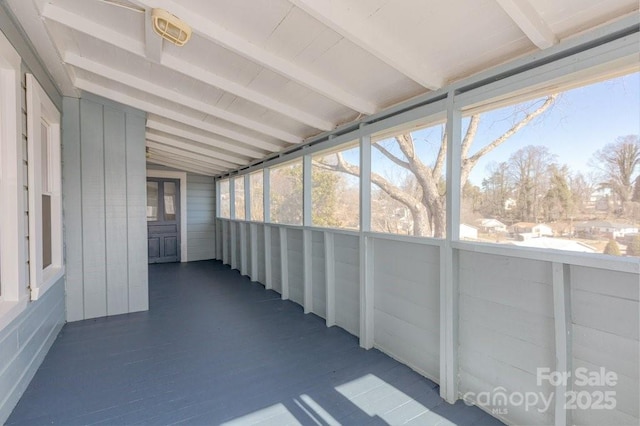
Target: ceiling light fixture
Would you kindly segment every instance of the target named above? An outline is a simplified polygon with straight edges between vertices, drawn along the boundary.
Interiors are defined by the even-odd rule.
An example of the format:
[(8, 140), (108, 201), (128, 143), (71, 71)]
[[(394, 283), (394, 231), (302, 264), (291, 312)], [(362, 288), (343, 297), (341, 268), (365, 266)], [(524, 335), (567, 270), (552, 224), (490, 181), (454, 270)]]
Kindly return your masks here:
[(153, 28), (156, 33), (165, 39), (178, 46), (182, 46), (190, 39), (191, 33), (191, 28), (183, 21), (163, 9), (152, 9), (152, 16)]

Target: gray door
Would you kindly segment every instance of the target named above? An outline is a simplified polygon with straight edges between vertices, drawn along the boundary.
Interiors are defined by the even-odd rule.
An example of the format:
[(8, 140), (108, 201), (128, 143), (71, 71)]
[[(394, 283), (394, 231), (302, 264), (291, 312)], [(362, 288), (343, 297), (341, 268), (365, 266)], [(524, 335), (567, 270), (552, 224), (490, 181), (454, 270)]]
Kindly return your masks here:
[(148, 263), (180, 262), (180, 208), (179, 179), (147, 178), (147, 215), (148, 237)]

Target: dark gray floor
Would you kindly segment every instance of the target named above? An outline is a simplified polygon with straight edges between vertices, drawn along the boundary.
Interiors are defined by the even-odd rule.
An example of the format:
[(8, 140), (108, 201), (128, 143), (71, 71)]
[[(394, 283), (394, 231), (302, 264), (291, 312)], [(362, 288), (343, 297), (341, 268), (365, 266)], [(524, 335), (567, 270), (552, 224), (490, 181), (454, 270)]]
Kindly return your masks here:
[(413, 424), (496, 425), (502, 424), (475, 407), (469, 407), (461, 402), (451, 406), (438, 397), (437, 385), (376, 350), (364, 351), (355, 337), (336, 327), (326, 328), (322, 319), (314, 315), (304, 315), (300, 306), (280, 299), (278, 294), (250, 281), (218, 262), (208, 261), (185, 264), (150, 265), (150, 312), (66, 324), (23, 397), (8, 420), (8, 425), (75, 424), (218, 424), (229, 422), (236, 424), (393, 424), (408, 421)]

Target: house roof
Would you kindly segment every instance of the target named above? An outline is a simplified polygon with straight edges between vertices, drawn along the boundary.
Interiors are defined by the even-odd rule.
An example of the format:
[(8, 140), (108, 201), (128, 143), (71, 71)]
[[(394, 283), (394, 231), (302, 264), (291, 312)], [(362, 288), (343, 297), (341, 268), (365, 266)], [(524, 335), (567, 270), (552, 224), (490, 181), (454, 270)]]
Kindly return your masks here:
[[(308, 138), (415, 97), (526, 54), (538, 52), (586, 30), (611, 22), (638, 11), (638, 0), (565, 0), (561, 1), (457, 0), (436, 3), (414, 0), (398, 2), (362, 0), (340, 1), (310, 0), (192, 0), (185, 2), (170, 0), (6, 0), (8, 4), (64, 95), (77, 97), (83, 90), (149, 113), (146, 132), (149, 161), (170, 166), (177, 163), (191, 165), (190, 171), (213, 175), (235, 169), (291, 147)], [(149, 26), (151, 8), (163, 8), (185, 21), (193, 30), (193, 37), (183, 48), (162, 41)]]
[(597, 252), (596, 249), (588, 245), (578, 241), (547, 237), (540, 237), (538, 238), (531, 238), (524, 241), (515, 241), (511, 243), (517, 246), (539, 248), (565, 250), (569, 251), (593, 253)]
[(575, 224), (575, 228), (586, 228), (584, 229), (593, 228), (604, 228), (621, 229), (638, 228), (638, 225), (618, 223), (607, 221), (586, 221), (584, 222), (580, 222)]

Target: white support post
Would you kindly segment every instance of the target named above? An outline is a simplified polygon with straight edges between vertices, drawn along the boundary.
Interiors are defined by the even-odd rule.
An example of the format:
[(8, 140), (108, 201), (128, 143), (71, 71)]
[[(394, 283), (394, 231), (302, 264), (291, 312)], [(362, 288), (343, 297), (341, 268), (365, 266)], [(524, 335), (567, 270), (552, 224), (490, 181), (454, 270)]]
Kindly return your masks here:
[(229, 178), (229, 193), (230, 213), (230, 217), (231, 221), (236, 219), (235, 203), (235, 185), (234, 178)]
[(374, 344), (374, 288), (373, 267), (372, 263), (373, 251), (372, 241), (364, 234), (371, 230), (371, 141), (369, 135), (360, 138), (360, 238), (359, 246), (360, 254), (359, 270), (360, 288), (360, 346), (366, 349), (371, 349)]
[(304, 264), (303, 273), (304, 295), (304, 301), (303, 305), (305, 314), (309, 313), (313, 311), (313, 285), (312, 278), (313, 274), (312, 265), (312, 239), (313, 237), (311, 229), (303, 229), (303, 260)]
[(251, 254), (251, 264), (250, 277), (253, 282), (258, 281), (259, 277), (259, 273), (258, 271), (259, 267), (258, 256), (258, 224), (254, 223), (250, 223), (250, 234), (251, 248), (250, 246)]
[(326, 299), (326, 326), (329, 327), (336, 325), (335, 304), (335, 256), (334, 235), (328, 231), (324, 231), (324, 238), (325, 262)]
[(263, 171), (263, 211), (264, 217), (263, 219), (265, 223), (271, 223), (270, 214), (270, 168), (264, 168)]
[(312, 226), (312, 159), (311, 155), (304, 155), (303, 158), (303, 226)]
[(245, 220), (247, 221), (251, 221), (251, 203), (250, 180), (250, 176), (251, 175), (248, 174), (244, 175), (244, 188), (245, 210)]
[(447, 205), (446, 214), (446, 238), (440, 252), (440, 396), (453, 405), (458, 398), (457, 380), (458, 372), (458, 335), (459, 305), (458, 252), (452, 248), (451, 242), (459, 240), (461, 168), (461, 111), (454, 106), (454, 92), (449, 92), (447, 102), (447, 182), (446, 201)]
[[(312, 234), (310, 230), (304, 228), (303, 233), (303, 299), (304, 314), (312, 312), (313, 297), (312, 296)], [(312, 225), (312, 158), (310, 154), (303, 157), (303, 226), (308, 227)]]
[(281, 288), (282, 286), (281, 294), (282, 300), (289, 300), (289, 291), (288, 268), (288, 257), (287, 228), (283, 227), (279, 227), (280, 239), (281, 261)]
[(272, 267), (272, 260), (271, 256), (272, 250), (271, 244), (272, 228), (270, 225), (264, 224), (264, 248), (265, 270), (265, 287), (268, 291), (273, 288)]
[[(554, 306), (555, 340), (556, 360), (555, 371), (565, 377), (573, 377), (567, 375), (572, 374), (571, 315), (570, 272), (569, 266), (558, 262), (552, 262), (552, 275)], [(572, 391), (571, 380), (564, 384), (561, 380), (559, 385), (555, 387), (555, 426), (564, 426), (572, 424), (571, 411), (566, 409), (566, 400), (567, 392)]]
[(247, 240), (246, 235), (247, 231), (245, 222), (237, 222), (237, 226), (239, 226), (240, 233), (240, 263), (239, 267), (241, 275), (245, 276), (248, 275), (248, 268), (247, 261), (248, 259), (247, 254), (248, 248), (246, 242)]

